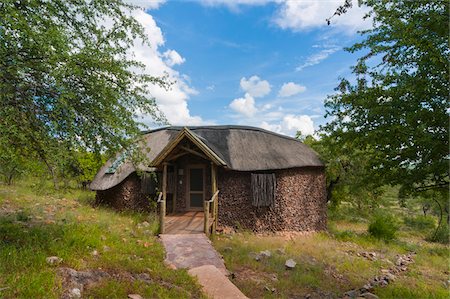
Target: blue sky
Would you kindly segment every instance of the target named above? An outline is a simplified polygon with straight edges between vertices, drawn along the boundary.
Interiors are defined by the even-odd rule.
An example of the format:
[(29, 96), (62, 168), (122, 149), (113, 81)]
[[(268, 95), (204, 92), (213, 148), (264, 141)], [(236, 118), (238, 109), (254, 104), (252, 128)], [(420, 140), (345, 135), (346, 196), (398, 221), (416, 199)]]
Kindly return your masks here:
[(146, 29), (153, 49), (136, 46), (137, 57), (147, 65), (147, 71), (159, 75), (165, 72), (175, 82), (170, 91), (154, 89), (152, 93), (171, 124), (184, 125), (223, 124), (235, 124), (256, 126), (293, 136), (297, 130), (310, 134), (325, 122), (323, 102), (327, 95), (333, 93), (340, 76), (350, 76), (350, 66), (355, 63), (357, 56), (344, 51), (343, 47), (349, 46), (359, 39), (357, 30), (368, 28), (371, 22), (362, 20), (365, 8), (354, 7), (347, 15), (333, 19), (332, 25), (328, 26), (325, 21), (343, 1), (337, 0), (324, 1), (239, 0), (231, 2), (223, 0), (207, 0), (203, 1), (157, 1), (137, 2), (147, 8), (144, 12), (139, 12), (137, 16)]

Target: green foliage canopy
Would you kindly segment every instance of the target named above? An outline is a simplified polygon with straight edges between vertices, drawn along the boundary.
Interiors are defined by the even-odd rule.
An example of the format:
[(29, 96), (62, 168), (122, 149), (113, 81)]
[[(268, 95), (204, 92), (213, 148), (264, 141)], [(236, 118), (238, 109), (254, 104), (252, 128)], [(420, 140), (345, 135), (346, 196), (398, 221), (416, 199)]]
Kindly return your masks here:
[(134, 42), (149, 43), (143, 28), (132, 16), (132, 11), (139, 8), (128, 4), (121, 0), (55, 0), (51, 1), (33, 0), (4, 0), (0, 6), (0, 151), (31, 158), (38, 158), (46, 163), (52, 173), (55, 168), (55, 162), (70, 156), (74, 150), (87, 149), (93, 152), (115, 151), (119, 148), (124, 147), (140, 132), (140, 125), (136, 120), (137, 113), (142, 113), (153, 116), (156, 121), (163, 119), (157, 108), (154, 100), (149, 94), (149, 86), (155, 84), (167, 87), (167, 78), (154, 77), (145, 73), (143, 64), (135, 60), (130, 52)]
[(356, 80), (342, 79), (337, 89), (338, 93), (329, 97), (326, 101), (327, 115), (332, 117), (328, 124), (323, 128), (336, 143), (337, 147), (344, 148), (350, 146), (368, 154), (367, 175), (379, 180), (379, 184), (401, 184), (405, 190), (413, 191), (424, 190), (429, 188), (447, 190), (449, 185), (448, 166), (448, 128), (450, 107), (448, 99), (450, 91), (449, 76), (449, 2), (445, 0), (430, 1), (388, 0), (368, 0), (360, 2), (372, 9), (371, 13), (374, 23), (373, 29), (361, 32), (364, 39), (346, 50), (353, 52), (363, 50), (368, 52), (360, 58), (353, 70)]

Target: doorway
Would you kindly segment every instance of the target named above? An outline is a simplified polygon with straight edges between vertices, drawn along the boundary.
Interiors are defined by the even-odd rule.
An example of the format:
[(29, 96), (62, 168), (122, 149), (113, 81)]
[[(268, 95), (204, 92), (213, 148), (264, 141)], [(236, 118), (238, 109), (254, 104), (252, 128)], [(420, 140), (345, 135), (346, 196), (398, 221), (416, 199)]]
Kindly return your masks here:
[(205, 167), (202, 165), (193, 165), (188, 168), (187, 205), (187, 209), (193, 211), (199, 211), (203, 210), (203, 205), (205, 193)]

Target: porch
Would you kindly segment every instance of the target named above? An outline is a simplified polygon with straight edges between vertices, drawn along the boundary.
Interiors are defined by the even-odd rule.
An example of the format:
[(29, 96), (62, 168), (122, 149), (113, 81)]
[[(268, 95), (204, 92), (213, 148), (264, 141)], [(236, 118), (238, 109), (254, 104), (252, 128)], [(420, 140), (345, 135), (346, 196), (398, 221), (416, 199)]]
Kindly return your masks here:
[(207, 235), (215, 233), (218, 220), (218, 199), (219, 191), (217, 187), (217, 179), (218, 167), (226, 164), (194, 134), (185, 127), (180, 133), (153, 161), (153, 166), (159, 170), (161, 175), (160, 193), (158, 199), (160, 214), (160, 234), (188, 234), (203, 233)]
[[(179, 212), (174, 214), (170, 214), (165, 217), (165, 229), (164, 234), (200, 234), (204, 232), (204, 211), (189, 211), (187, 212)], [(211, 216), (208, 223), (212, 223), (213, 219)]]

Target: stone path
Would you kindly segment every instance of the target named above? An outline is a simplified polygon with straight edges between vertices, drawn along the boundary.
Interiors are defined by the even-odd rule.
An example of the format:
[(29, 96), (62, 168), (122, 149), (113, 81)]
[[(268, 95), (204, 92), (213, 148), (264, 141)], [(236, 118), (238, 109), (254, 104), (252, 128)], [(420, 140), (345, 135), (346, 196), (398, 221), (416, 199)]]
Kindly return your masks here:
[(198, 278), (199, 282), (202, 286), (206, 294), (212, 298), (218, 299), (233, 298), (247, 298), (240, 290), (227, 279), (228, 272), (221, 257), (213, 247), (210, 241), (205, 234), (162, 234), (160, 237), (166, 251), (166, 257), (165, 261), (170, 267), (189, 269), (189, 274)]
[(221, 257), (212, 246), (210, 241), (205, 234), (163, 234), (159, 236), (166, 250), (166, 257), (165, 261), (167, 264), (176, 268), (183, 268), (190, 269), (205, 265), (212, 265), (219, 269), (224, 275), (228, 275), (228, 272)]

